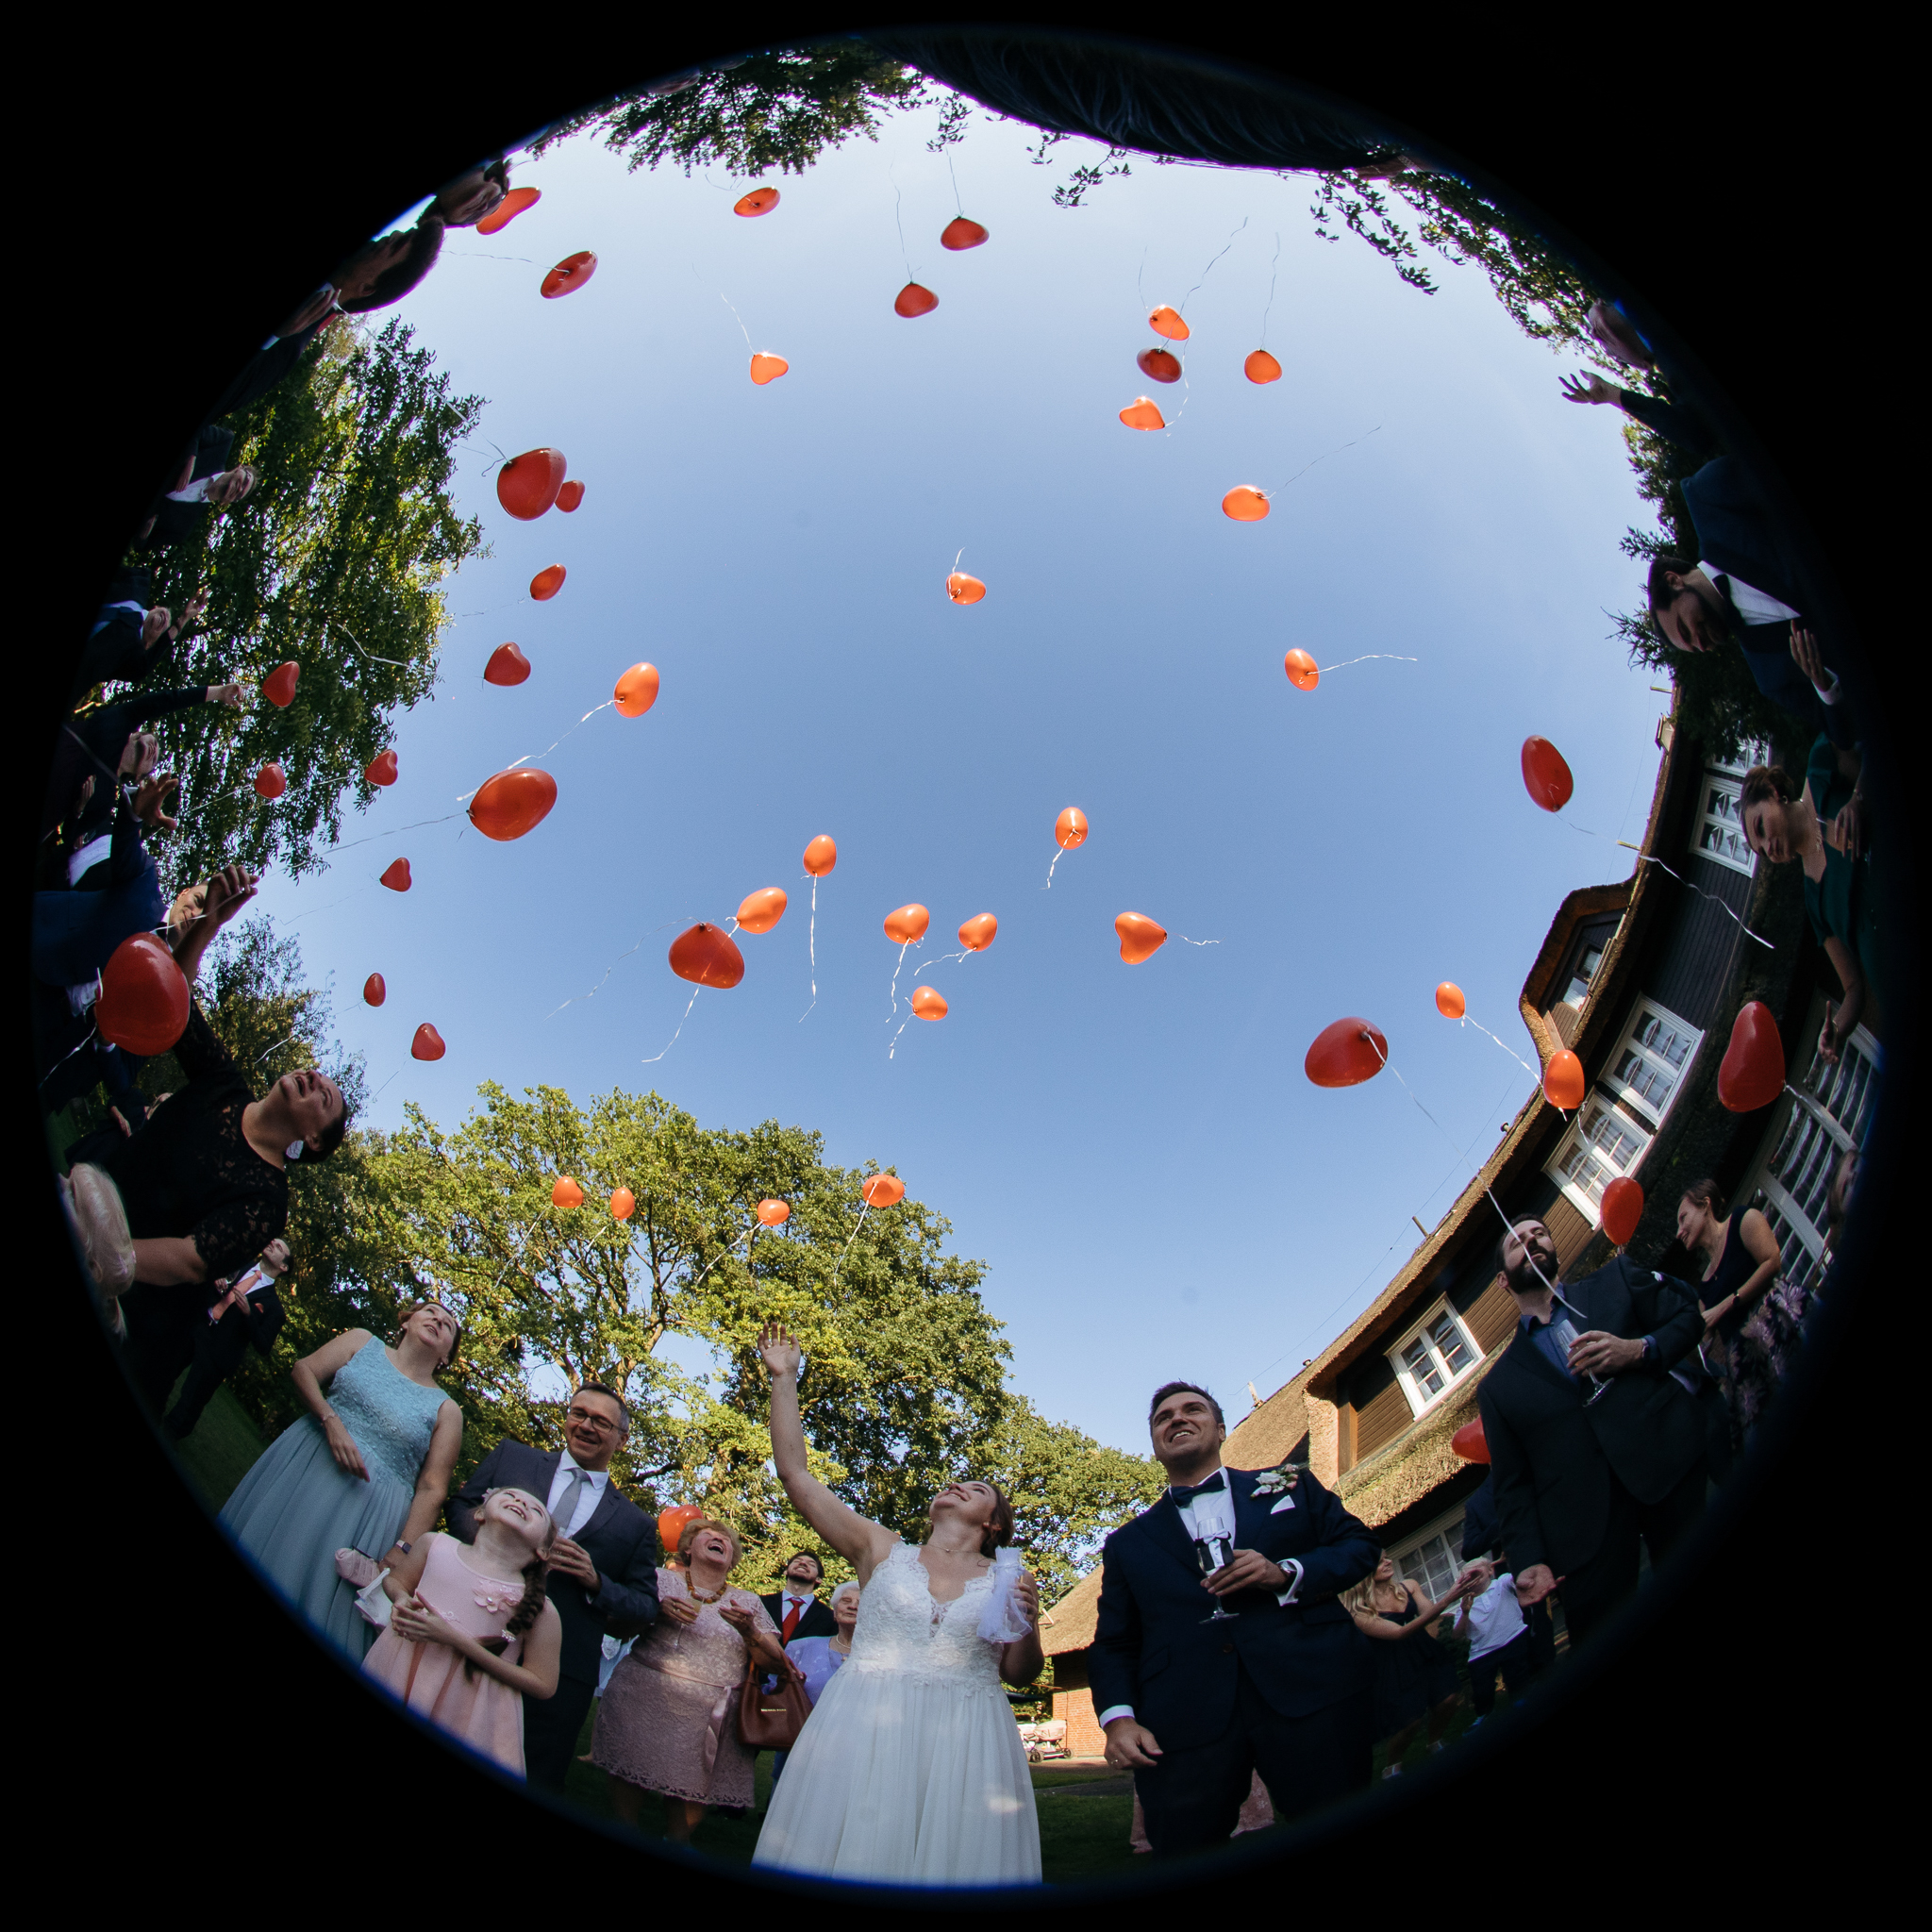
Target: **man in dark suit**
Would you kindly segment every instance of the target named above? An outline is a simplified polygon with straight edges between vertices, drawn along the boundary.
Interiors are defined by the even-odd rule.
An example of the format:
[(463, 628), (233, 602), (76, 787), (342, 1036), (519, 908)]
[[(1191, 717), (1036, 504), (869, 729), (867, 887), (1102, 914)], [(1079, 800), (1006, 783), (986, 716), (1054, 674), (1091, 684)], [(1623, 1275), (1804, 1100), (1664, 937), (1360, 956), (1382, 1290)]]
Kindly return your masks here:
[(814, 1555), (803, 1552), (794, 1555), (786, 1565), (782, 1588), (759, 1599), (780, 1632), (782, 1641), (789, 1643), (793, 1638), (834, 1637), (838, 1626), (829, 1608), (817, 1600), (815, 1593), (823, 1578), (822, 1567)]
[(629, 1431), (628, 1408), (615, 1391), (598, 1384), (586, 1384), (574, 1393), (565, 1413), (566, 1451), (545, 1453), (511, 1440), (498, 1443), (446, 1507), (450, 1529), (460, 1541), (475, 1541), (475, 1514), (491, 1488), (521, 1488), (541, 1498), (562, 1530), (549, 1556), (548, 1597), (557, 1607), (562, 1623), (558, 1689), (550, 1700), (525, 1700), (525, 1751), (527, 1781), (561, 1792), (584, 1721), (596, 1691), (603, 1636), (630, 1637), (643, 1633), (658, 1618), (658, 1541), (654, 1523), (617, 1491), (608, 1467)]
[(1278, 1817), (1291, 1817), (1368, 1784), (1372, 1763), (1369, 1646), (1336, 1596), (1373, 1570), (1380, 1554), (1374, 1537), (1306, 1470), (1291, 1465), (1259, 1473), (1224, 1469), (1219, 1457), (1226, 1427), (1219, 1406), (1205, 1391), (1178, 1382), (1157, 1391), (1150, 1418), (1152, 1447), (1171, 1479), (1168, 1495), (1107, 1539), (1090, 1678), (1110, 1763), (1133, 1770), (1153, 1853), (1164, 1857), (1226, 1841), (1258, 1769)]
[(1516, 1223), (1499, 1244), (1498, 1260), (1519, 1308), (1518, 1333), (1481, 1383), (1478, 1397), (1502, 1535), (1525, 1608), (1558, 1588), (1572, 1641), (1581, 1641), (1637, 1585), (1640, 1538), (1657, 1563), (1697, 1524), (1704, 1507), (1707, 1479), (1705, 1424), (1696, 1402), (1668, 1372), (1696, 1346), (1705, 1327), (1692, 1291), (1622, 1256), (1575, 1284), (1561, 1282), (1554, 1241), (1541, 1220)]

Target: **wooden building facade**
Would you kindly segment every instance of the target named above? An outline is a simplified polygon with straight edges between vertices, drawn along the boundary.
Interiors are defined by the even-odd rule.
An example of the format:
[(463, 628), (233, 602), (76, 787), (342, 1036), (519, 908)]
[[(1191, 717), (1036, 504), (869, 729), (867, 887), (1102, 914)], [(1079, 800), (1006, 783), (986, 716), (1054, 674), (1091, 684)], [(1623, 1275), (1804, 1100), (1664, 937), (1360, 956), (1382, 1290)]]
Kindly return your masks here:
[[(1700, 1270), (1675, 1240), (1676, 1205), (1687, 1183), (1709, 1175), (1734, 1203), (1765, 1211), (1784, 1250), (1786, 1275), (1811, 1283), (1820, 1274), (1826, 1191), (1840, 1151), (1860, 1141), (1875, 1099), (1883, 1020), (1874, 1008), (1833, 1069), (1815, 1057), (1825, 1001), (1839, 988), (1805, 914), (1799, 869), (1757, 863), (1742, 839), (1737, 808), (1744, 767), (1709, 758), (1664, 720), (1657, 730), (1661, 757), (1642, 845), (1629, 879), (1571, 892), (1562, 903), (1523, 987), (1519, 1011), (1541, 1063), (1566, 1045), (1582, 1059), (1589, 1082), (1584, 1104), (1568, 1117), (1545, 1101), (1539, 1082), (1469, 1184), (1369, 1308), (1231, 1431), (1224, 1459), (1241, 1469), (1304, 1460), (1382, 1541), (1403, 1574), (1439, 1593), (1459, 1567), (1463, 1506), (1487, 1471), (1456, 1456), (1450, 1438), (1475, 1415), (1480, 1376), (1511, 1340), (1518, 1311), (1494, 1265), (1505, 1219), (1542, 1218), (1572, 1276), (1604, 1264), (1613, 1251), (1598, 1225), (1603, 1189), (1620, 1174), (1639, 1180), (1646, 1204), (1630, 1252), (1685, 1280)], [(1761, 1113), (1738, 1117), (1717, 1102), (1717, 1074), (1738, 1012), (1757, 999), (1778, 1015), (1790, 1079), (1785, 1095)], [(1100, 1579), (1096, 1571), (1055, 1607), (1043, 1637), (1056, 1672), (1055, 1715), (1069, 1720), (1069, 1748), (1101, 1747), (1084, 1681)]]

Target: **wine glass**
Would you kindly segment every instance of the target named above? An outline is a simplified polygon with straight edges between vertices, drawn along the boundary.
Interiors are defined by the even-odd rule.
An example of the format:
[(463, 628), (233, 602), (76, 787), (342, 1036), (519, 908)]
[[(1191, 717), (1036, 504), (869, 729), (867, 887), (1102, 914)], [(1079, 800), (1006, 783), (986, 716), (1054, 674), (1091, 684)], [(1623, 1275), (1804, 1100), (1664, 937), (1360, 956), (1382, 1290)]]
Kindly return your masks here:
[[(1196, 1539), (1193, 1545), (1198, 1568), (1204, 1577), (1210, 1575), (1230, 1562), (1234, 1553), (1231, 1540), (1224, 1536), (1211, 1534), (1204, 1538)], [(1235, 1620), (1239, 1613), (1224, 1610), (1217, 1598), (1212, 1614), (1199, 1621), (1206, 1624)]]
[[(1550, 1328), (1563, 1353), (1566, 1363), (1572, 1350), (1579, 1340), (1578, 1334), (1559, 1305), (1553, 1313)], [(1591, 1391), (1585, 1399), (1585, 1407), (1592, 1404), (1608, 1391), (1609, 1383), (1592, 1373), (1587, 1376), (1591, 1386)]]

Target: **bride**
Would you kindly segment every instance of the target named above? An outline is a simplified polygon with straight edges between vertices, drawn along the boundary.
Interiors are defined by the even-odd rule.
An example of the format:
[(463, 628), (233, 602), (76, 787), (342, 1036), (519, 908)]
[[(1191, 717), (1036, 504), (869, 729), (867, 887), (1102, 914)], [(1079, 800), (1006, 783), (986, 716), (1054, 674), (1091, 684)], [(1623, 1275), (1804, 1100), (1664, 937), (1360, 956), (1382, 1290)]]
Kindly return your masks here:
[(864, 1594), (848, 1661), (832, 1676), (801, 1734), (773, 1795), (755, 1856), (755, 1863), (841, 1878), (938, 1886), (1039, 1883), (1041, 1874), (1038, 1823), (1025, 1752), (1000, 1681), (1027, 1685), (1042, 1669), (1036, 1583), (1008, 1552), (993, 1560), (1012, 1536), (1012, 1507), (996, 1486), (976, 1480), (952, 1483), (932, 1498), (928, 1540), (917, 1548), (852, 1509), (808, 1473), (796, 1387), (801, 1346), (774, 1322), (761, 1332), (758, 1349), (772, 1377), (771, 1432), (775, 1468), (792, 1503), (816, 1531), (854, 1566)]

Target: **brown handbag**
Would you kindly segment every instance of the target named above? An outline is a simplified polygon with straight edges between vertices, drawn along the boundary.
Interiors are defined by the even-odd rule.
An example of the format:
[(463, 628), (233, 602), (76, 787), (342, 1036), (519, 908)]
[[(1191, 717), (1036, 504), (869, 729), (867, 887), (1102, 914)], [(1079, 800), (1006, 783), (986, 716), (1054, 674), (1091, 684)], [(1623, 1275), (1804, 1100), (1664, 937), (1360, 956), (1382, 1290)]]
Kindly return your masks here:
[(766, 1674), (754, 1655), (739, 1694), (738, 1729), (741, 1741), (749, 1750), (790, 1750), (795, 1743), (811, 1708), (801, 1676), (792, 1668), (781, 1674), (775, 1690), (765, 1691), (762, 1681)]

